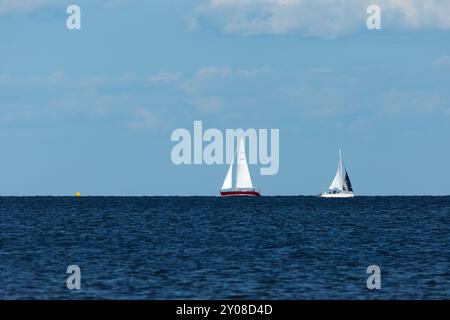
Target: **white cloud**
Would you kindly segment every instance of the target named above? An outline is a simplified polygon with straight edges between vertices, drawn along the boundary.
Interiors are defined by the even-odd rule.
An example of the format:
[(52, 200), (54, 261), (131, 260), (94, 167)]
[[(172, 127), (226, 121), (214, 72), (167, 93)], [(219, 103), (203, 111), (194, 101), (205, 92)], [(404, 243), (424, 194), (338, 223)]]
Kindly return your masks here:
[[(132, 74), (127, 74), (116, 76), (92, 75), (93, 76), (75, 77), (58, 71), (50, 74), (35, 74), (27, 76), (16, 76), (8, 74), (0, 74), (0, 92), (4, 93), (0, 97), (0, 122), (39, 121), (39, 119), (52, 119), (76, 116), (111, 118), (118, 116), (125, 118), (131, 117), (129, 127), (142, 128), (149, 128), (156, 122), (152, 116), (143, 109), (134, 110), (133, 106), (147, 103), (148, 98), (145, 87), (146, 80)], [(128, 92), (129, 87), (136, 88), (133, 92)]]
[(198, 110), (202, 112), (216, 112), (221, 110), (222, 108), (222, 104), (223, 102), (221, 98), (216, 96), (213, 96), (209, 97), (203, 97), (187, 101), (192, 105)]
[(198, 70), (194, 77), (194, 79), (199, 80), (205, 80), (213, 78), (224, 77), (230, 75), (232, 71), (231, 68), (227, 67), (219, 67), (212, 66), (208, 67), (205, 67)]
[(271, 72), (270, 68), (266, 67), (260, 67), (262, 68), (248, 69), (240, 69), (236, 70), (236, 74), (240, 76), (245, 76), (247, 77), (252, 76), (256, 76), (264, 74), (267, 74)]
[(165, 71), (159, 71), (158, 73), (152, 76), (148, 79), (150, 83), (166, 83), (173, 82), (179, 80), (182, 76), (182, 74), (178, 72), (177, 73), (173, 73)]
[(446, 117), (450, 117), (450, 108), (448, 108), (444, 110), (444, 114)]
[(382, 9), (382, 28), (398, 28), (415, 30), (431, 28), (450, 30), (450, 1), (444, 0), (350, 0), (346, 1), (340, 0), (208, 0), (208, 2), (197, 7), (196, 14), (197, 20), (206, 20), (218, 25), (222, 32), (229, 34), (250, 35), (263, 35), (268, 34), (272, 35), (299, 34), (307, 36), (316, 36), (333, 37), (350, 33), (358, 29), (366, 28), (366, 20), (368, 16), (366, 10), (369, 5), (376, 4)]
[(190, 92), (196, 92), (200, 89), (206, 85), (207, 86), (215, 80), (226, 79), (232, 77), (236, 77), (247, 78), (269, 73), (270, 69), (266, 67), (257, 68), (253, 69), (233, 69), (227, 66), (220, 67), (216, 66), (207, 66), (199, 69), (193, 76), (190, 80), (184, 83), (184, 89)]
[(252, 96), (256, 89), (257, 93), (262, 86), (266, 91), (267, 86), (262, 83), (271, 77), (266, 77), (274, 72), (267, 67), (249, 68), (234, 68), (227, 66), (205, 66), (197, 70), (190, 78), (183, 82), (181, 88), (187, 96), (185, 101), (197, 111), (204, 113), (211, 113), (221, 111), (226, 104), (227, 109), (234, 108), (232, 100), (237, 99), (245, 99), (249, 96)]
[(446, 55), (438, 58), (433, 61), (433, 65), (439, 67), (449, 67), (450, 65), (450, 56)]
[(141, 107), (142, 108), (137, 108), (135, 111), (135, 115), (136, 119), (133, 121), (128, 122), (127, 125), (128, 129), (135, 131), (139, 131), (144, 130), (157, 128), (158, 122), (154, 114), (149, 110)]
[(199, 27), (198, 20), (196, 17), (189, 17), (185, 19), (185, 21), (187, 28), (188, 31), (197, 31)]
[(52, 89), (56, 87), (60, 88), (85, 89), (92, 89), (103, 85), (124, 84), (133, 81), (140, 81), (133, 75), (127, 74), (117, 77), (98, 75), (83, 77), (71, 77), (61, 71), (57, 71), (50, 74), (38, 75), (39, 74), (18, 77), (4, 73), (0, 75), (0, 87), (36, 87)]
[(381, 113), (387, 116), (398, 116), (403, 117), (420, 115), (421, 116), (445, 113), (445, 110), (448, 106), (447, 101), (448, 101), (447, 97), (441, 94), (417, 91), (390, 90), (389, 92), (384, 93), (381, 97), (381, 102), (380, 109)]
[(38, 8), (56, 4), (62, 1), (54, 0), (0, 0), (0, 14), (4, 13), (8, 13), (18, 11), (30, 11)]

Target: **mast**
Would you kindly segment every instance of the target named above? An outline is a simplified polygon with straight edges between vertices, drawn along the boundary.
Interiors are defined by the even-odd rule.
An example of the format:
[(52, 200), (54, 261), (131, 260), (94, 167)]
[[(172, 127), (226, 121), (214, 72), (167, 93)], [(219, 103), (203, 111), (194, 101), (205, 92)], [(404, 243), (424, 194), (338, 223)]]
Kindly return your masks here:
[(340, 178), (340, 182), (341, 184), (340, 189), (343, 190), (344, 182), (343, 169), (342, 156), (342, 152), (340, 148), (339, 150), (339, 168)]

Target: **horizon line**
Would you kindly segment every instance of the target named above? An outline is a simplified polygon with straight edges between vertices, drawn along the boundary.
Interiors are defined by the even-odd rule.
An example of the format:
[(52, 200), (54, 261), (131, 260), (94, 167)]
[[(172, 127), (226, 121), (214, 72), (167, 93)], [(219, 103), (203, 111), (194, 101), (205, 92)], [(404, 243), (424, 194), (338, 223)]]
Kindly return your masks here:
[[(96, 197), (127, 198), (157, 197), (214, 197), (221, 198), (221, 195), (83, 195), (79, 196), (75, 195), (0, 195), (0, 198), (5, 198), (42, 197), (67, 198), (92, 198)], [(450, 197), (450, 194), (408, 194), (374, 195), (369, 195), (365, 194), (363, 195), (355, 195), (354, 199), (355, 198), (364, 197)], [(290, 195), (263, 195), (260, 197), (315, 197), (319, 198), (320, 194), (308, 195), (304, 195), (300, 194), (296, 195)]]

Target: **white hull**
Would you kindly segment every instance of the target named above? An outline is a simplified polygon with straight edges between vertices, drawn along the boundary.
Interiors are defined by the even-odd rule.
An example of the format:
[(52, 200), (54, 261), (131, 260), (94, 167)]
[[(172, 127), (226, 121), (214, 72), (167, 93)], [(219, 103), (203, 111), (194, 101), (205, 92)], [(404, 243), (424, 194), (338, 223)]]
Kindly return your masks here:
[(352, 193), (337, 193), (333, 194), (329, 193), (324, 193), (320, 195), (320, 197), (327, 198), (350, 198), (354, 197), (354, 194)]

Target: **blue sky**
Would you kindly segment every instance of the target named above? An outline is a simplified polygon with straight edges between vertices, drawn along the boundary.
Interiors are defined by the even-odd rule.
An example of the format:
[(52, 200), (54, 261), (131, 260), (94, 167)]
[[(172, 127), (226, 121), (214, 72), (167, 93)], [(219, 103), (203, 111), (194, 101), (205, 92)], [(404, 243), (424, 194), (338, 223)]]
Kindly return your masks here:
[[(437, 1), (402, 0), (377, 2), (382, 9), (382, 30), (366, 30), (366, 7), (377, 1), (338, 1), (282, 0), (126, 1), (114, 0), (97, 1), (7, 0), (0, 3), (0, 195), (71, 195), (78, 191), (85, 195), (217, 195), (227, 169), (226, 165), (176, 166), (170, 161), (170, 133), (177, 128), (192, 128), (194, 120), (202, 120), (205, 128), (280, 128), (280, 172), (274, 176), (260, 176), (258, 166), (250, 166), (254, 182), (267, 195), (319, 194), (327, 188), (336, 171), (338, 147), (343, 149), (345, 162), (357, 194), (372, 195), (450, 194), (450, 5)], [(78, 3), (82, 12), (82, 30), (66, 30), (66, 6)]]

